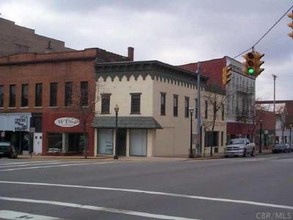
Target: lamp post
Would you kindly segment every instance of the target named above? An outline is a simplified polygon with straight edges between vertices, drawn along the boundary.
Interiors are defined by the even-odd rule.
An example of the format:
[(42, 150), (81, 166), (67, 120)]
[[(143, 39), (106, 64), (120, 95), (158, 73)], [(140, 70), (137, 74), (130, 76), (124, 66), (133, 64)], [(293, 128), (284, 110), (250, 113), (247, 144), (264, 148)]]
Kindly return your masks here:
[(117, 138), (118, 140), (117, 136), (118, 137), (117, 133), (118, 129), (117, 130), (118, 126), (118, 117), (119, 107), (116, 103), (115, 109), (114, 107), (115, 115), (115, 142), (114, 157), (112, 158), (117, 159), (118, 159), (117, 148)]
[(260, 120), (260, 134), (259, 132), (260, 137), (259, 142), (259, 153), (262, 153), (262, 120)]
[(190, 145), (189, 158), (193, 158), (192, 145), (192, 141), (193, 143), (192, 138), (193, 140), (192, 135), (192, 123), (193, 113), (194, 109), (193, 108), (189, 108), (190, 116)]
[(292, 124), (289, 125), (290, 129), (290, 143), (289, 141), (290, 145), (290, 149), (292, 149), (292, 137), (291, 133), (292, 129)]

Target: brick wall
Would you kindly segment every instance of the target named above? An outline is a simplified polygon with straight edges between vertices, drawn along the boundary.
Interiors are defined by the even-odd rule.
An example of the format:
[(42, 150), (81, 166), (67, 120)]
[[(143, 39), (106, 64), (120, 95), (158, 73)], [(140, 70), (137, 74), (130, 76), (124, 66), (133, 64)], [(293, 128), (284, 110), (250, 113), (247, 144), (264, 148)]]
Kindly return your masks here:
[(69, 48), (66, 48), (64, 42), (59, 40), (35, 34), (35, 30), (16, 25), (14, 22), (1, 18), (0, 19), (0, 56), (12, 55), (12, 54), (28, 52), (31, 53), (36, 53), (53, 52), (73, 50)]

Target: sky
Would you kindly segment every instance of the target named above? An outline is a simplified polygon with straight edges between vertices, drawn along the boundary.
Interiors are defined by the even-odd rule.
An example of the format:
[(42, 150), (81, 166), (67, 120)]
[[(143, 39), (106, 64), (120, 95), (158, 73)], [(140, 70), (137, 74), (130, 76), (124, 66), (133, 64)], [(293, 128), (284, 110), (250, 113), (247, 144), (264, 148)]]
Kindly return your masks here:
[(259, 52), (265, 54), (262, 74), (256, 80), (256, 99), (261, 100), (273, 100), (274, 94), (274, 85), (273, 74), (277, 76), (276, 81), (276, 100), (293, 100), (293, 39), (287, 35), (293, 30), (286, 25), (293, 21), (286, 16), (258, 43), (254, 45), (293, 5), (293, 0), (248, 0), (242, 1), (226, 0), (82, 0), (0, 0), (0, 17), (13, 21), (18, 25), (33, 29), (37, 34), (57, 39), (65, 42), (66, 47), (80, 50), (96, 47), (122, 55), (127, 56), (127, 47), (134, 47), (134, 60), (158, 60), (173, 65), (178, 65), (220, 58), (227, 56), (234, 58), (243, 63), (244, 59), (240, 54), (255, 45), (254, 49)]

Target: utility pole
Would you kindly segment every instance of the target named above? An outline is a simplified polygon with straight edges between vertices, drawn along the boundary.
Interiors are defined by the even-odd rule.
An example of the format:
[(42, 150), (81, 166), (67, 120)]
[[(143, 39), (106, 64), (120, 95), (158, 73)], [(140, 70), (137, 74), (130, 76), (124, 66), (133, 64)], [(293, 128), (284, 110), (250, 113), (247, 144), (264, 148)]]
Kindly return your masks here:
[(200, 87), (201, 85), (200, 81), (201, 77), (200, 72), (200, 62), (198, 62), (196, 73), (197, 73), (197, 87), (198, 95), (197, 100), (198, 98), (197, 113), (197, 138), (197, 154), (201, 156), (201, 110), (201, 94), (200, 96), (201, 91)]
[(275, 108), (276, 102), (275, 104), (276, 100), (276, 80), (277, 76), (273, 74), (273, 76), (272, 74), (274, 82), (274, 86), (273, 101), (273, 105), (274, 121), (274, 134), (273, 138), (274, 142), (273, 144), (277, 143), (276, 142), (275, 138), (276, 140), (276, 106)]

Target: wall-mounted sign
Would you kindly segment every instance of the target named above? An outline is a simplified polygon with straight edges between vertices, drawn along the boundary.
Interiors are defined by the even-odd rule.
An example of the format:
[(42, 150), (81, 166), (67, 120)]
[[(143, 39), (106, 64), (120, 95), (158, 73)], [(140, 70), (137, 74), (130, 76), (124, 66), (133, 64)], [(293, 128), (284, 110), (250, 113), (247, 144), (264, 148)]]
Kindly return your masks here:
[(0, 131), (29, 131), (30, 125), (31, 113), (0, 113)]
[(61, 117), (63, 118), (58, 118), (54, 121), (55, 125), (59, 126), (60, 127), (73, 127), (79, 125), (80, 123), (79, 119), (74, 118), (70, 117)]

